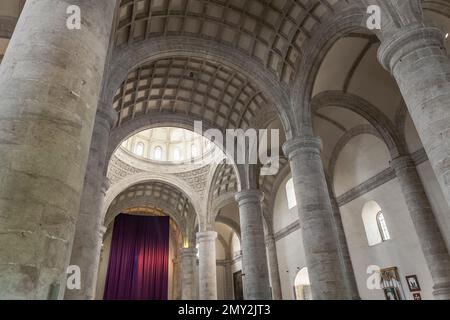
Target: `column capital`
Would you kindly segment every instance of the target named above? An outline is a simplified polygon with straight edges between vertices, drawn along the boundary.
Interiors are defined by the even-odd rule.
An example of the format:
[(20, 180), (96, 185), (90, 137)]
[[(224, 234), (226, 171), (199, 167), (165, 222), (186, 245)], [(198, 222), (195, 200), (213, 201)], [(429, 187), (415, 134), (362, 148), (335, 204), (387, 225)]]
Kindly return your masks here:
[(409, 155), (403, 155), (405, 156), (400, 156), (390, 161), (390, 165), (394, 170), (398, 170), (408, 168), (415, 167), (415, 164), (411, 156)]
[(249, 190), (243, 190), (235, 194), (235, 199), (238, 203), (239, 206), (248, 202), (254, 202), (261, 203), (264, 198), (264, 194), (261, 190), (251, 189)]
[(111, 128), (116, 124), (118, 115), (116, 111), (114, 110), (112, 106), (102, 101), (99, 101), (98, 104), (96, 119), (99, 119), (103, 121), (106, 121), (110, 127)]
[(397, 63), (401, 61), (404, 57), (412, 53), (417, 50), (421, 50), (433, 47), (444, 48), (444, 34), (442, 30), (435, 26), (427, 25), (423, 23), (416, 23), (405, 27), (403, 27), (390, 34), (383, 40), (378, 51), (378, 59), (385, 69), (392, 73)]
[(319, 137), (309, 136), (304, 136), (300, 137), (296, 137), (287, 141), (282, 147), (285, 154), (290, 160), (296, 153), (300, 151), (305, 150), (312, 152), (320, 153), (322, 148), (322, 141)]
[(202, 242), (215, 241), (217, 237), (217, 232), (213, 231), (205, 231), (201, 232), (197, 232), (196, 236), (197, 242), (197, 243)]
[(181, 258), (186, 257), (196, 257), (197, 253), (197, 248), (189, 247), (191, 248), (181, 248), (179, 249), (179, 253)]

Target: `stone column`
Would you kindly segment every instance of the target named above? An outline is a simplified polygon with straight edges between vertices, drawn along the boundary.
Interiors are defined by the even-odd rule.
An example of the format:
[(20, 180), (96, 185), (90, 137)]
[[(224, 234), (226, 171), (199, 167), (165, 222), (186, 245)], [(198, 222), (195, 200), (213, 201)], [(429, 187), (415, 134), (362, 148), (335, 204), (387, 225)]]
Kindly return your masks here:
[(333, 213), (324, 173), (321, 157), (321, 142), (319, 138), (306, 136), (288, 141), (283, 147), (285, 154), (289, 157), (293, 180), (299, 211), (299, 218), (302, 231), (306, 262), (311, 283), (313, 299), (318, 300), (324, 300), (345, 299), (345, 294), (342, 289), (345, 285), (341, 270), (338, 248), (332, 222)]
[(225, 266), (225, 274), (226, 290), (226, 294), (225, 299), (228, 300), (232, 300), (233, 295), (232, 290), (233, 292), (232, 285), (232, 280), (233, 282), (232, 275), (232, 271), (231, 266), (232, 262), (231, 260), (227, 260)]
[(360, 300), (359, 291), (357, 285), (353, 267), (349, 251), (344, 229), (341, 217), (340, 209), (334, 194), (330, 186), (329, 189), (330, 197), (333, 213), (333, 225), (335, 229), (335, 233), (337, 240), (339, 256), (342, 272), (344, 279), (345, 283), (346, 299), (353, 300)]
[(442, 31), (434, 27), (429, 27), (419, 23), (393, 30), (383, 30), (382, 43), (379, 52), (379, 59), (383, 66), (391, 72), (398, 84), (411, 116), (447, 201), (450, 206), (450, 100), (450, 60), (443, 44), (444, 38)]
[(197, 253), (197, 248), (180, 248), (181, 270), (181, 288), (182, 292), (181, 299), (184, 300), (195, 300), (195, 272)]
[[(90, 144), (114, 13), (115, 1), (107, 0), (74, 0), (70, 1), (38, 0), (28, 0), (25, 5), (0, 68), (0, 299), (60, 299), (64, 296), (66, 274), (79, 208)], [(82, 20), (81, 30), (69, 30), (66, 24), (68, 16), (66, 12), (69, 5), (77, 5), (81, 8)]]
[(99, 261), (103, 237), (99, 238), (98, 235), (103, 225), (102, 210), (106, 191), (109, 183), (104, 175), (105, 170), (107, 166), (106, 159), (110, 131), (116, 120), (117, 116), (112, 107), (100, 102), (95, 123), (90, 150), (83, 191), (80, 206), (80, 211), (77, 222), (70, 264), (79, 266), (81, 270), (81, 290), (68, 290), (65, 295), (65, 299), (70, 300), (90, 300), (95, 299), (95, 294)]
[(213, 231), (206, 231), (197, 233), (197, 238), (199, 257), (199, 300), (217, 300), (217, 289), (216, 266), (216, 248), (215, 241), (217, 237), (217, 233)]
[(173, 259), (174, 270), (173, 273), (173, 295), (172, 299), (175, 300), (181, 300), (182, 294), (182, 289), (181, 285), (182, 277), (181, 259), (179, 255)]
[(268, 300), (271, 296), (265, 244), (261, 203), (263, 199), (263, 193), (258, 190), (245, 190), (236, 194), (235, 198), (238, 203), (239, 208), (241, 231), (241, 244), (243, 259), (242, 265), (243, 267), (243, 280), (245, 283), (245, 300)]
[(266, 245), (267, 253), (269, 268), (271, 283), (273, 300), (282, 300), (282, 293), (280, 279), (278, 264), (277, 252), (275, 239), (273, 235), (266, 235)]
[(432, 277), (434, 282), (433, 294), (436, 299), (450, 300), (450, 257), (441, 232), (439, 228), (433, 212), (414, 163), (410, 156), (403, 156), (391, 161), (391, 166), (395, 171), (398, 180), (402, 190), (412, 220), (425, 258)]

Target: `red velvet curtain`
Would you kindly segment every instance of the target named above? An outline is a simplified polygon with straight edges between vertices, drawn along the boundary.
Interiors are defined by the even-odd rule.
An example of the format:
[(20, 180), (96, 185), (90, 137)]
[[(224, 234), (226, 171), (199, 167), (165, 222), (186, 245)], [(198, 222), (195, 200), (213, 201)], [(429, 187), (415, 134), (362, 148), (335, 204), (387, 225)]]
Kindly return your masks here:
[(104, 297), (105, 300), (167, 300), (168, 290), (169, 236), (169, 217), (159, 217), (137, 216), (122, 214), (115, 218)]

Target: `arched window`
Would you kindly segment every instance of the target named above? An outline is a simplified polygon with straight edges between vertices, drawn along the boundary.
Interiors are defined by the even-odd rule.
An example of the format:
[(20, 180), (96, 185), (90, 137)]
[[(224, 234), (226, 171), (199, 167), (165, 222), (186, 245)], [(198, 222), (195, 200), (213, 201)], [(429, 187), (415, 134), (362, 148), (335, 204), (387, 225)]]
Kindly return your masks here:
[(143, 156), (144, 154), (144, 144), (141, 142), (139, 142), (135, 147), (135, 154), (140, 155), (138, 156)]
[(385, 241), (390, 240), (390, 236), (385, 217), (382, 211), (380, 206), (374, 201), (369, 201), (364, 205), (362, 213), (362, 218), (368, 242), (369, 246), (372, 246), (381, 243)]
[(179, 149), (178, 147), (174, 149), (173, 152), (173, 160), (176, 161), (180, 161), (181, 159), (181, 154), (180, 147)]
[(158, 146), (154, 149), (153, 156), (154, 160), (161, 160), (162, 158), (162, 148), (159, 146)]
[(295, 299), (298, 300), (312, 300), (312, 296), (309, 277), (308, 273), (308, 269), (304, 266), (298, 273), (295, 279)]
[(297, 204), (294, 187), (292, 178), (290, 178), (287, 182), (285, 187), (286, 189), (287, 200), (288, 204), (288, 208), (291, 209), (298, 205)]
[(192, 144), (191, 147), (191, 156), (193, 157), (197, 157), (198, 155), (198, 150), (196, 145), (194, 144)]
[(379, 211), (376, 217), (376, 218), (378, 225), (379, 231), (381, 235), (382, 240), (385, 241), (390, 240), (390, 237), (386, 222), (382, 211)]

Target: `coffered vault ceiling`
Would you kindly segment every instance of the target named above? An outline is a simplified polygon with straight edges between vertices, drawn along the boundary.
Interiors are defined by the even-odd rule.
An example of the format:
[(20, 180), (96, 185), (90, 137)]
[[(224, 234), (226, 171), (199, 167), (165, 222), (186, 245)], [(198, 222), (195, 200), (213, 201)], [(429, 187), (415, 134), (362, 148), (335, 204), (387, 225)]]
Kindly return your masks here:
[(215, 175), (213, 181), (212, 189), (213, 189), (212, 199), (216, 198), (223, 194), (230, 193), (234, 193), (238, 191), (237, 179), (235, 173), (233, 166), (228, 164), (220, 164), (216, 169)]
[[(257, 61), (267, 70), (277, 75), (282, 82), (290, 84), (305, 51), (311, 44), (309, 40), (314, 32), (340, 10), (336, 4), (349, 5), (358, 1), (270, 0), (153, 0), (129, 1), (122, 0), (118, 14), (114, 42), (117, 50), (140, 42), (180, 36), (208, 40), (208, 45), (229, 46)], [(176, 114), (206, 120), (218, 128), (256, 127), (260, 117), (272, 107), (269, 93), (262, 90), (240, 70), (235, 70), (217, 61), (176, 56), (166, 57), (147, 63), (132, 71), (117, 92), (114, 101), (114, 107), (119, 114), (119, 126), (135, 119), (160, 114)], [(377, 37), (362, 32), (347, 34), (336, 41), (325, 57), (314, 81), (314, 95), (329, 91), (338, 91), (358, 96), (366, 100), (391, 120), (395, 120), (401, 101), (401, 96), (394, 81), (378, 62), (376, 54), (379, 44)], [(326, 168), (333, 157), (337, 142), (346, 134), (370, 127), (368, 121), (354, 112), (335, 106), (315, 110), (314, 129), (324, 142), (323, 158)], [(211, 196), (214, 199), (237, 190), (237, 180), (231, 166), (222, 165), (217, 168), (213, 182)], [(440, 3), (449, 1), (423, 1), (426, 19), (441, 24), (444, 30), (450, 30)], [(275, 182), (275, 176), (259, 180), (266, 194), (271, 194), (271, 187)], [(271, 196), (265, 197), (264, 208), (270, 208)], [(430, 11), (443, 13), (439, 19), (430, 15)]]
[(338, 0), (275, 0), (269, 1), (251, 0), (247, 1), (237, 0), (121, 0), (120, 7), (116, 23), (115, 46), (122, 46), (149, 39), (153, 37), (163, 37), (181, 35), (213, 40), (228, 45), (241, 51), (260, 62), (279, 77), (285, 83), (290, 83), (302, 56), (302, 45), (310, 39), (311, 34), (324, 17), (333, 12), (332, 7)]
[(138, 206), (145, 206), (153, 208), (172, 216), (178, 224), (184, 227), (195, 220), (195, 214), (193, 206), (187, 196), (181, 191), (167, 183), (155, 181), (148, 181), (150, 182), (141, 183), (128, 188), (121, 193), (114, 199), (109, 208), (105, 220), (107, 222), (111, 222), (115, 215), (126, 209)]
[(118, 126), (142, 116), (164, 113), (179, 114), (205, 120), (219, 128), (247, 128), (257, 126), (252, 120), (258, 114), (268, 109), (269, 103), (264, 94), (246, 77), (234, 70), (218, 63), (192, 58), (172, 57), (174, 58), (161, 59), (144, 65), (129, 73), (127, 78), (116, 92), (113, 105), (119, 115)]

